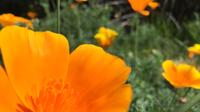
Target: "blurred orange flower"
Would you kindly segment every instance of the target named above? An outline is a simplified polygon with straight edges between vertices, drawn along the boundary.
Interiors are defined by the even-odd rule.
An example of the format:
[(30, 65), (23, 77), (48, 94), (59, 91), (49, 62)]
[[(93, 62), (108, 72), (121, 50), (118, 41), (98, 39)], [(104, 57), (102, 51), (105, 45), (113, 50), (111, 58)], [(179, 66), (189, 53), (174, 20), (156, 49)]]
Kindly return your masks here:
[(76, 3), (72, 3), (68, 5), (70, 6), (69, 7), (73, 9), (77, 7), (77, 4)]
[(74, 0), (78, 3), (83, 3), (89, 1), (87, 0)]
[(103, 27), (100, 27), (98, 33), (94, 36), (96, 40), (97, 38), (98, 43), (103, 47), (107, 47), (110, 46), (115, 39), (118, 34), (117, 32), (111, 29)]
[(156, 9), (159, 5), (159, 3), (155, 2), (152, 0), (128, 0), (132, 8), (132, 9), (141, 14), (145, 16), (149, 16), (150, 12), (147, 10), (146, 9), (147, 6), (151, 7), (152, 9)]
[(79, 3), (80, 4), (88, 2), (88, 0), (75, 0), (75, 2), (70, 3), (69, 7), (70, 5), (70, 9), (71, 7), (72, 9), (77, 7)]
[(30, 11), (27, 13), (27, 16), (31, 18), (31, 19), (35, 19), (38, 15), (36, 12)]
[(196, 44), (193, 46), (188, 48), (188, 55), (191, 59), (195, 54), (200, 55), (200, 44)]
[(8, 14), (4, 14), (0, 15), (0, 23), (3, 27), (11, 25), (14, 25), (18, 23), (23, 23), (27, 25), (28, 27), (33, 28), (32, 22), (30, 20), (20, 17), (14, 15), (10, 13), (6, 13)]
[(178, 88), (191, 87), (196, 89), (200, 89), (200, 74), (198, 70), (193, 66), (187, 64), (183, 64), (175, 65), (172, 60), (167, 60), (165, 61), (164, 61), (162, 65), (164, 70), (164, 73), (162, 74), (167, 81), (175, 87)]
[(5, 68), (0, 67), (0, 108), (0, 112), (127, 112), (132, 98), (132, 93), (131, 86), (125, 83), (129, 75), (131, 69), (119, 58), (105, 52), (102, 48), (89, 44), (81, 45), (70, 54), (69, 53), (69, 48), (67, 39), (62, 35), (47, 31), (48, 32), (34, 32), (25, 28), (16, 26), (10, 26), (4, 28), (0, 33), (0, 37), (1, 53), (3, 57)]

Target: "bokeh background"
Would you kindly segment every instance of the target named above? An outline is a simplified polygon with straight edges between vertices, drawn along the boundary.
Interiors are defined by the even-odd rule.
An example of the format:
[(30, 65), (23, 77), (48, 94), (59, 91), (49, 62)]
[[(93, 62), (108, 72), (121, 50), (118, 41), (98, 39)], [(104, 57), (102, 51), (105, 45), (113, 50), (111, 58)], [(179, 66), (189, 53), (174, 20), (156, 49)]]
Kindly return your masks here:
[[(179, 62), (186, 61), (190, 62), (187, 57), (187, 47), (200, 42), (200, 0), (157, 0), (160, 4), (159, 8), (155, 10), (151, 10), (151, 16), (145, 17), (133, 11), (129, 5), (127, 0), (89, 0), (86, 2), (80, 3), (73, 0), (61, 0), (61, 33), (67, 37), (70, 42), (71, 51), (79, 45), (85, 43), (90, 43), (98, 45), (97, 41), (93, 38), (97, 32), (99, 27), (104, 26), (116, 30), (119, 34), (115, 41), (113, 43), (107, 50), (107, 51), (124, 59), (133, 69), (129, 79), (127, 83), (131, 83), (133, 86), (134, 94), (134, 98), (129, 112), (175, 112), (176, 109), (185, 103), (184, 101), (190, 100), (195, 94), (200, 92), (196, 90), (190, 90), (186, 96), (185, 93), (186, 89), (177, 90), (168, 84), (161, 75), (162, 71), (161, 63), (167, 59), (172, 59)], [(18, 16), (29, 18), (27, 13), (31, 11), (37, 13), (37, 18), (33, 19), (34, 25), (34, 30), (41, 31), (48, 30), (56, 32), (57, 30), (57, 15), (56, 11), (57, 7), (57, 0), (0, 0), (0, 13), (12, 13)], [(200, 112), (199, 103), (189, 110), (188, 112)]]

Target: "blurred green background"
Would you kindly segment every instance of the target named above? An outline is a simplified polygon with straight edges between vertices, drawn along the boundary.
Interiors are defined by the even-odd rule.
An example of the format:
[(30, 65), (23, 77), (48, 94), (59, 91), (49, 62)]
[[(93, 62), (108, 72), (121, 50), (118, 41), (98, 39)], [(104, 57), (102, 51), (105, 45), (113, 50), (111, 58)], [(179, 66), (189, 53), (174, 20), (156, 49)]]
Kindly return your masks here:
[[(154, 11), (152, 10), (150, 16), (144, 17), (133, 11), (127, 1), (128, 0), (88, 0), (88, 2), (82, 3), (77, 3), (73, 0), (62, 0), (61, 7), (61, 33), (65, 35), (70, 42), (71, 51), (79, 45), (85, 43), (90, 43), (98, 45), (95, 39), (93, 38), (99, 27), (104, 26), (116, 30), (119, 34), (119, 35), (111, 46), (107, 50), (107, 51), (124, 59), (133, 69), (128, 82), (133, 85), (134, 93), (134, 99), (131, 105), (130, 112), (176, 112), (176, 109), (180, 107), (184, 104), (183, 97), (189, 101), (196, 94), (200, 92), (196, 90), (190, 90), (186, 96), (185, 93), (189, 90), (185, 89), (176, 90), (168, 84), (161, 75), (162, 71), (161, 64), (165, 59), (172, 59), (180, 62), (185, 61), (189, 61), (187, 57), (187, 47), (200, 42), (200, 0), (158, 0), (160, 7)], [(57, 32), (56, 4), (56, 0), (0, 0), (0, 13), (6, 13), (10, 12), (16, 15), (26, 17), (28, 18), (27, 12), (32, 11), (36, 12), (38, 14), (38, 18), (34, 20), (34, 30), (40, 31), (47, 30)], [(200, 112), (200, 108), (199, 103), (194, 106), (187, 112)]]

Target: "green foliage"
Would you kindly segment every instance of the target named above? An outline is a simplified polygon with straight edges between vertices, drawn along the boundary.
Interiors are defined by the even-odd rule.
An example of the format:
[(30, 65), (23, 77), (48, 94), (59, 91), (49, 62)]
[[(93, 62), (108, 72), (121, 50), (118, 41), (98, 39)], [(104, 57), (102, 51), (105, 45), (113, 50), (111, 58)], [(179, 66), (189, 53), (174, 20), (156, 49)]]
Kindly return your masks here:
[[(71, 47), (74, 48), (79, 44), (84, 43), (93, 43), (94, 41), (93, 37), (94, 35), (97, 31), (100, 26), (103, 26), (112, 27), (109, 20), (110, 13), (109, 13), (111, 9), (107, 6), (103, 6), (103, 7), (98, 5), (92, 6), (89, 8), (88, 8), (85, 6), (78, 6), (73, 8), (69, 7), (70, 5), (68, 2), (67, 7), (63, 8), (61, 14), (61, 22), (62, 20), (61, 29), (61, 33), (67, 36), (71, 44)], [(41, 30), (47, 30), (56, 31), (56, 13), (53, 13), (49, 15), (49, 17), (44, 20), (38, 22), (39, 25), (37, 29), (39, 28)]]
[(185, 26), (188, 32), (190, 33), (192, 39), (193, 38), (196, 42), (200, 42), (200, 37), (199, 39), (200, 35), (200, 26), (199, 28), (200, 24), (200, 16), (197, 14), (195, 14), (196, 20), (187, 22), (186, 24), (185, 22)]

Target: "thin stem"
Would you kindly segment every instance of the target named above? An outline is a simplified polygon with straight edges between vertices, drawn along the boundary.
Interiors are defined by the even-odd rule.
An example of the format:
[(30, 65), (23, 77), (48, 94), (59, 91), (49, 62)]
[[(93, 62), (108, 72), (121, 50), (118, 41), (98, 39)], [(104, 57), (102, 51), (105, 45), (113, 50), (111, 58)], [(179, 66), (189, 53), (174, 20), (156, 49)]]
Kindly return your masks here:
[(135, 67), (135, 72), (137, 72), (137, 48), (138, 50), (137, 45), (137, 37), (135, 37), (134, 48), (134, 61), (135, 65), (134, 69)]
[(178, 93), (176, 89), (175, 91), (174, 89), (172, 98), (169, 104), (168, 105), (169, 111), (171, 106), (172, 107), (177, 99), (177, 95)]
[(140, 23), (136, 22), (136, 27), (134, 41), (134, 60), (135, 68), (134, 66), (135, 72), (136, 74), (137, 72), (137, 68), (138, 64), (137, 66), (138, 63), (137, 62), (138, 58), (137, 60), (138, 52), (138, 28), (139, 24)]
[(182, 106), (177, 112), (186, 112), (193, 106), (199, 102), (200, 102), (200, 94), (197, 94), (197, 95), (193, 97), (191, 101)]
[(61, 18), (60, 9), (61, 1), (59, 0), (57, 0), (57, 32), (60, 33), (60, 32)]
[(191, 88), (188, 88), (189, 89), (186, 89), (185, 93), (181, 96), (185, 97), (187, 96), (187, 95), (191, 90)]

